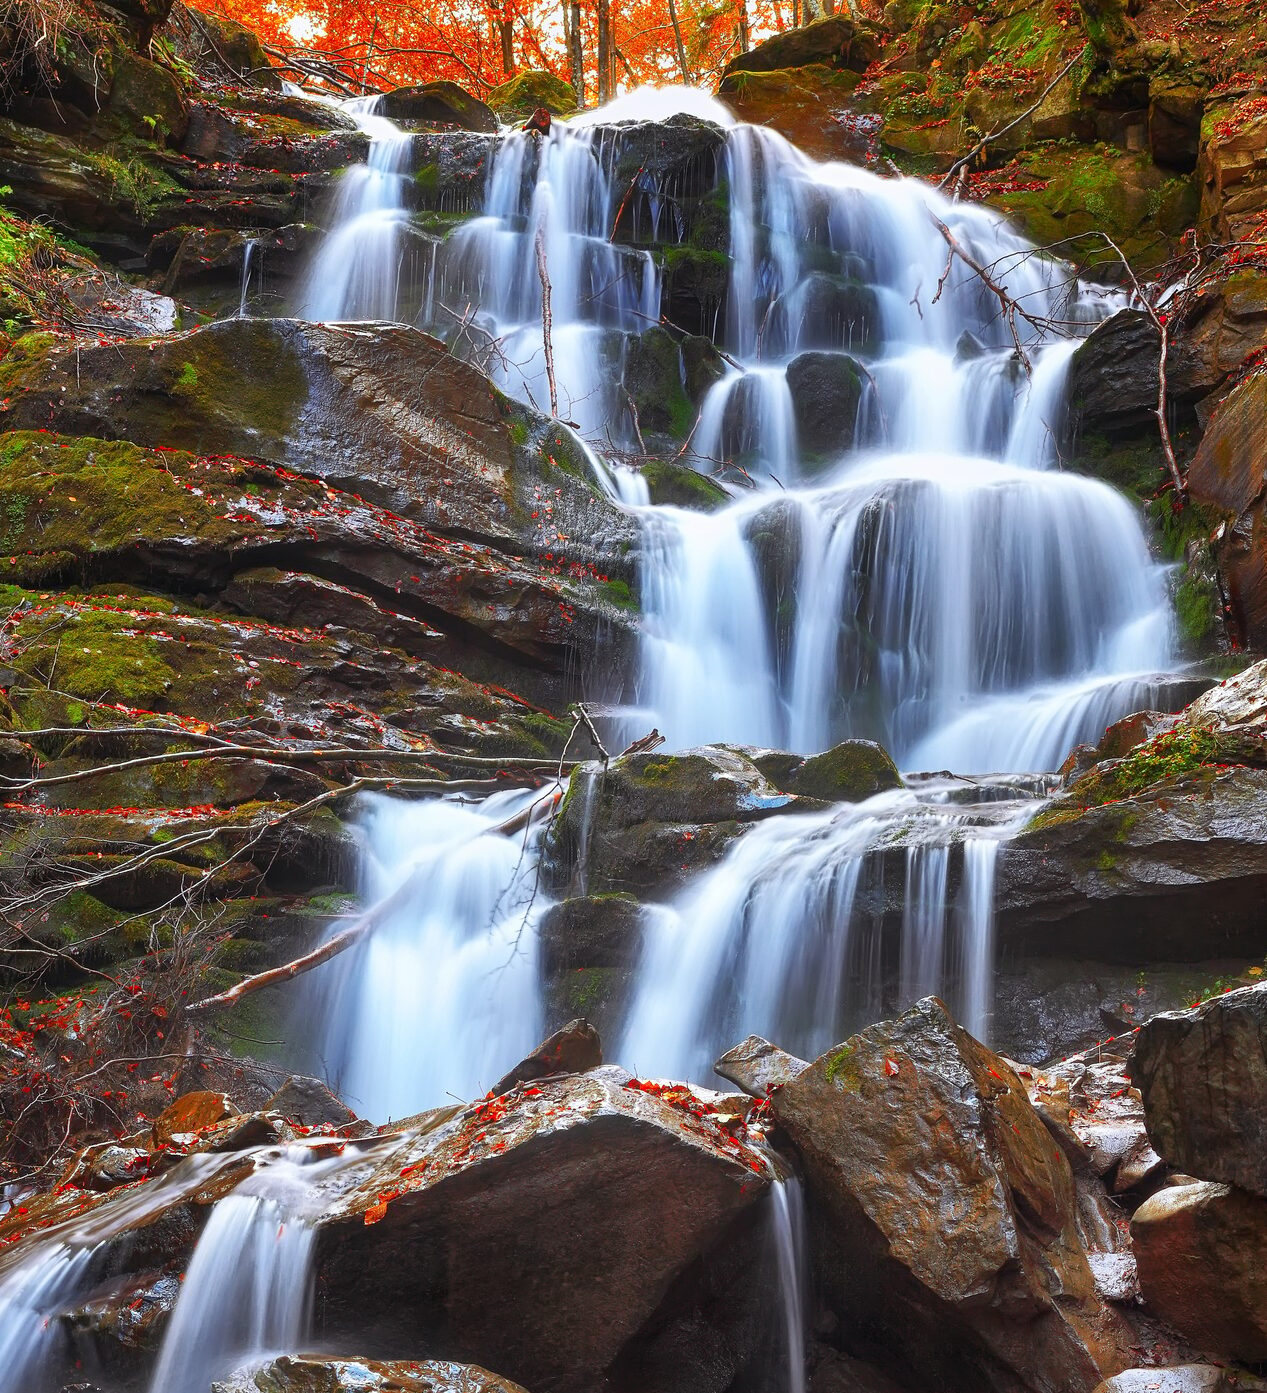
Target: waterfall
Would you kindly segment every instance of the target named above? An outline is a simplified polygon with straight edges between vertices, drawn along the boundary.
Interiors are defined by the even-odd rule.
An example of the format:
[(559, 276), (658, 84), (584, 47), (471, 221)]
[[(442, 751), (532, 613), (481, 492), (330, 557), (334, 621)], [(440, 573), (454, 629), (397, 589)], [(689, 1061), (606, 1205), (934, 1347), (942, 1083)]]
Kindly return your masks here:
[(542, 905), (536, 894), (536, 829), (508, 834), (497, 829), (543, 795), (516, 792), (495, 795), (475, 807), (443, 799), (408, 804), (382, 796), (366, 800), (363, 823), (369, 850), (362, 898), (371, 905), (404, 886), (410, 887), (384, 923), (362, 945), (313, 974), (317, 994), (308, 1009), (320, 1020), (318, 1051), (335, 1085), (353, 1108), (374, 1119), (401, 1118), (433, 1104), (478, 1097), (540, 1040), (542, 1024), (537, 975), (536, 925)]
[[(717, 1055), (748, 1033), (759, 1033), (811, 1059), (847, 1033), (932, 991), (945, 992), (954, 1007), (986, 1027), (992, 906), (993, 857), (978, 848), (1010, 835), (1035, 807), (1029, 788), (1003, 781), (983, 787), (969, 803), (954, 781), (929, 780), (855, 804), (844, 804), (822, 813), (772, 816), (743, 833), (716, 867), (699, 875), (672, 903), (645, 913), (644, 945), (617, 1055), (639, 1073), (707, 1082)], [(905, 867), (896, 965), (885, 920), (891, 916), (885, 877), (895, 856)], [(964, 882), (957, 914), (951, 910), (951, 870)]]
[(793, 1176), (783, 1178), (776, 1175), (771, 1190), (774, 1240), (786, 1346), (787, 1393), (806, 1393), (806, 1361), (805, 1338), (807, 1313), (806, 1288), (807, 1251), (803, 1194), (799, 1180)]
[(352, 167), (342, 177), (332, 215), (332, 225), (311, 266), (299, 295), (298, 314), (317, 321), (398, 319), (401, 265), (409, 224), (405, 193), (413, 137), (376, 112), (379, 97), (355, 99), (343, 105), (371, 140), (367, 164)]
[(252, 238), (245, 241), (243, 245), (243, 261), (237, 317), (241, 319), (247, 317), (247, 305), (253, 256), (257, 246), (257, 239)]
[(211, 1382), (254, 1357), (298, 1350), (308, 1336), (311, 1296), (310, 1262), (315, 1232), (306, 1214), (316, 1173), (344, 1163), (338, 1160), (314, 1163), (316, 1154), (309, 1148), (293, 1146), (276, 1158), (264, 1157), (255, 1173), (216, 1205), (194, 1251), (164, 1337), (150, 1385), (150, 1393), (205, 1393)]
[[(305, 291), (304, 312), (333, 317), (389, 315), (438, 332), (516, 397), (547, 409), (541, 277), (549, 278), (558, 414), (579, 433), (597, 484), (641, 522), (641, 637), (626, 732), (632, 738), (657, 725), (673, 750), (719, 741), (813, 753), (849, 737), (877, 739), (904, 769), (983, 774), (979, 803), (926, 779), (859, 805), (771, 819), (745, 831), (720, 865), (647, 914), (647, 931), (617, 1053), (630, 1068), (705, 1080), (715, 1054), (754, 1029), (807, 1054), (926, 990), (944, 991), (973, 1030), (988, 1034), (991, 1006), (993, 868), (999, 842), (1033, 810), (1032, 788), (990, 778), (1056, 768), (1071, 748), (1130, 710), (1154, 704), (1158, 678), (1174, 666), (1173, 626), (1164, 570), (1151, 558), (1137, 509), (1108, 485), (1064, 472), (1058, 450), (1066, 375), (1081, 335), (1123, 303), (1120, 293), (1080, 283), (1067, 265), (1036, 249), (990, 208), (947, 200), (926, 183), (808, 159), (771, 130), (739, 125), (711, 97), (680, 91), (638, 92), (539, 134), (509, 131), (488, 139), (482, 210), (439, 238), (410, 228), (407, 138), (362, 102), (353, 111), (373, 141), (368, 165), (345, 183)], [(418, 896), (343, 963), (322, 970), (320, 1054), (353, 1103), (378, 1118), (482, 1090), (533, 1041), (544, 1022), (535, 959), (535, 845), (490, 832), (511, 804), (369, 803), (367, 900), (413, 876)], [(729, 201), (730, 276), (719, 332), (730, 366), (705, 396), (684, 462), (730, 481), (731, 501), (711, 514), (651, 505), (640, 474), (616, 462), (637, 437), (622, 377), (633, 339), (661, 317), (658, 256), (615, 242), (624, 191), (614, 181), (624, 120), (659, 120), (684, 111), (723, 127), (719, 177)], [(641, 179), (642, 233), (670, 242), (682, 232), (669, 193)], [(1029, 316), (1010, 317), (953, 247), (987, 267)], [(407, 283), (404, 237), (427, 241), (426, 275)]]

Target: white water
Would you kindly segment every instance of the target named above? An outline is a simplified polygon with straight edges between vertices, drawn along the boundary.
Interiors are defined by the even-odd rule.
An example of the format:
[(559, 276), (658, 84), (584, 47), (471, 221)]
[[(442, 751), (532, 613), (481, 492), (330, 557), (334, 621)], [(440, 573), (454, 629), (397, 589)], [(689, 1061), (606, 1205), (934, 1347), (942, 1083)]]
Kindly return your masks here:
[(308, 1334), (311, 1299), (310, 1261), (315, 1234), (307, 1208), (312, 1201), (315, 1174), (343, 1162), (316, 1162), (310, 1149), (294, 1146), (276, 1159), (267, 1158), (234, 1192), (217, 1203), (195, 1249), (165, 1334), (150, 1385), (150, 1393), (206, 1393), (209, 1383), (250, 1360), (274, 1353), (292, 1353), (302, 1348)]
[(362, 899), (371, 905), (408, 882), (414, 889), (384, 924), (361, 945), (313, 974), (319, 995), (311, 1005), (321, 1024), (319, 1052), (333, 1085), (357, 1112), (380, 1121), (404, 1117), (436, 1103), (479, 1097), (541, 1039), (542, 1016), (538, 987), (536, 927), (542, 904), (536, 892), (536, 829), (507, 836), (492, 830), (542, 796), (539, 792), (499, 794), (474, 807), (445, 799), (407, 804), (383, 797), (367, 799), (364, 823), (370, 849)]
[[(1026, 818), (1035, 806), (1029, 789), (986, 788), (977, 795), (951, 781), (933, 780), (822, 813), (776, 816), (759, 823), (737, 840), (719, 866), (701, 875), (672, 904), (646, 910), (643, 954), (616, 1057), (642, 1075), (707, 1080), (717, 1055), (748, 1033), (757, 1033), (811, 1059), (852, 1029), (909, 1004), (931, 991), (944, 992), (969, 1029), (988, 1039), (991, 1001), (993, 846)], [(884, 880), (895, 864), (905, 867), (896, 963), (884, 921), (893, 917), (889, 898), (899, 887)], [(899, 983), (896, 998), (888, 995), (895, 974)], [(949, 894), (952, 868), (959, 893)]]
[(773, 1228), (786, 1347), (786, 1393), (806, 1393), (806, 1361), (805, 1340), (807, 1313), (806, 1295), (808, 1283), (803, 1192), (799, 1180), (794, 1177), (776, 1178), (771, 1186)]

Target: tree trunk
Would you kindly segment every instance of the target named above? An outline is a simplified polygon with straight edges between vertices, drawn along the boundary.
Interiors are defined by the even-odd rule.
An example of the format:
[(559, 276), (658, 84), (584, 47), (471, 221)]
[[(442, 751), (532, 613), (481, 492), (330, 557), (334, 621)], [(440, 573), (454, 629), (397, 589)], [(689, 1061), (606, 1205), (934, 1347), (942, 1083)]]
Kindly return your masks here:
[(614, 94), (612, 89), (613, 63), (610, 0), (597, 0), (597, 96), (599, 105), (606, 103)]
[(687, 86), (692, 82), (686, 56), (679, 19), (676, 7), (675, 0), (668, 0), (668, 11), (674, 36), (677, 57), (682, 80)]
[(737, 51), (742, 54), (749, 51), (751, 46), (749, 20), (747, 6), (747, 0), (737, 0)]
[(570, 31), (568, 37), (568, 46), (570, 77), (579, 108), (585, 107), (584, 62), (581, 22), (581, 9), (579, 0), (571, 0), (566, 8), (570, 15)]
[(498, 21), (501, 51), (501, 58), (503, 73), (508, 78), (514, 75), (515, 69), (515, 62), (513, 32), (513, 19), (508, 9), (504, 9)]

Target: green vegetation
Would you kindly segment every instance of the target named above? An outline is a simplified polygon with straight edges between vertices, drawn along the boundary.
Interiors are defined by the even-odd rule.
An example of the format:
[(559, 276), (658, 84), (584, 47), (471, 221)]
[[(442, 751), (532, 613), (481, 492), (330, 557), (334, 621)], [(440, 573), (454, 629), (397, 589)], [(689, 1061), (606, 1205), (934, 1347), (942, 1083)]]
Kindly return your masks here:
[(861, 1083), (858, 1061), (855, 1057), (856, 1047), (852, 1042), (848, 1042), (828, 1056), (825, 1068), (825, 1074), (828, 1082), (848, 1092), (855, 1092), (859, 1090)]

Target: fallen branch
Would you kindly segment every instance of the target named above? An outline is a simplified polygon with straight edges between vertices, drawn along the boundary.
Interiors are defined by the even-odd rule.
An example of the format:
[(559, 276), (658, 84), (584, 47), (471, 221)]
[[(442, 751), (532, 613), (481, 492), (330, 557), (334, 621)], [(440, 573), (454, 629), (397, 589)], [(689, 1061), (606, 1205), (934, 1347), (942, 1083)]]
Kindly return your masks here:
[[(1023, 310), (1007, 290), (996, 281), (985, 266), (981, 263), (962, 245), (948, 226), (930, 210), (929, 215), (943, 237), (953, 255), (959, 257), (978, 277), (985, 286), (999, 299), (1002, 311), (1012, 336), (1015, 350), (1028, 375), (1032, 372), (1032, 366), (1016, 326), (1016, 318), (1018, 314), (1028, 322), (1039, 328), (1043, 327), (1034, 317)], [(941, 279), (934, 302), (940, 298), (946, 277), (949, 273), (949, 266)]]
[(558, 404), (552, 338), (551, 284), (549, 278), (546, 254), (544, 227), (538, 226), (535, 242), (536, 261), (542, 294), (542, 319), (544, 354), (550, 402), (550, 413), (553, 418), (558, 419)]

